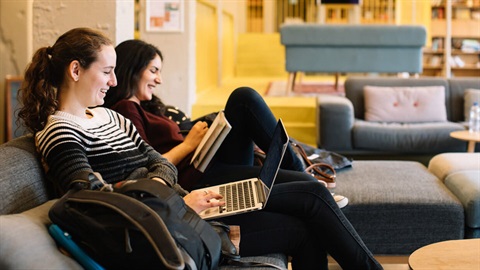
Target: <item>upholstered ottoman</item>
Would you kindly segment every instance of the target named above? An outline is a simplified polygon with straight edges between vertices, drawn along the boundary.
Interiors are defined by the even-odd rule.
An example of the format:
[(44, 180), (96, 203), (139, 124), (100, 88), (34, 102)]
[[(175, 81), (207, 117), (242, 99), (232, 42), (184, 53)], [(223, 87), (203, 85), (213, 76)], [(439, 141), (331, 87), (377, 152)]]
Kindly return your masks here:
[(342, 210), (370, 249), (375, 254), (409, 254), (421, 247), (436, 242), (447, 240), (464, 238), (464, 212), (462, 204), (438, 178), (429, 172), (425, 166), (420, 163), (411, 161), (354, 161), (351, 168), (342, 170), (337, 173), (338, 184), (334, 192), (349, 197), (349, 204)]
[(434, 156), (431, 160), (428, 166), (428, 170), (439, 178), (461, 202), (465, 211), (465, 238), (480, 238), (480, 153), (444, 153)]

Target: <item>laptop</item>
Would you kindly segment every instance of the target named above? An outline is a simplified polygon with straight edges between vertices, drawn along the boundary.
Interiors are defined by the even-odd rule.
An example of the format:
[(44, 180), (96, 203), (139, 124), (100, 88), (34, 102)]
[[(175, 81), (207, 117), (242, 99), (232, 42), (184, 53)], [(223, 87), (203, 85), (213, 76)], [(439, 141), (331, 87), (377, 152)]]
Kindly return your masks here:
[(200, 189), (202, 191), (212, 191), (222, 195), (225, 202), (225, 206), (213, 207), (202, 211), (199, 215), (206, 220), (239, 214), (251, 211), (261, 210), (265, 207), (279, 169), (288, 144), (289, 138), (285, 128), (281, 119), (277, 123), (269, 150), (266, 156), (265, 160), (258, 177), (223, 184)]

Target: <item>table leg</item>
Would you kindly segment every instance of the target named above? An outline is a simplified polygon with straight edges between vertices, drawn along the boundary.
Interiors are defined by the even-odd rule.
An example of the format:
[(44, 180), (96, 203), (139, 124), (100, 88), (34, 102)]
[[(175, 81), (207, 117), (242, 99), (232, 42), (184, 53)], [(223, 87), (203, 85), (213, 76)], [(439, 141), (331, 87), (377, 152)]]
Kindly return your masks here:
[(289, 75), (287, 82), (286, 91), (286, 96), (288, 96), (292, 93), (294, 89), (295, 83), (297, 73), (295, 70), (294, 72), (290, 72)]
[(474, 141), (469, 141), (468, 144), (468, 152), (472, 153), (475, 152), (475, 146), (476, 142)]

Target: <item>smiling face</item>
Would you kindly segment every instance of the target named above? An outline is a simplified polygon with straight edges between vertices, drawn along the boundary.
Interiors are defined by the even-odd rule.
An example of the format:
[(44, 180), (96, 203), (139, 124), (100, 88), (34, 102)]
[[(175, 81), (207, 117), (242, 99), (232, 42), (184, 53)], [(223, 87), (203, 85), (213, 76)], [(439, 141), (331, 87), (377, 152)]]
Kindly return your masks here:
[(162, 66), (162, 62), (159, 55), (155, 55), (154, 59), (152, 59), (142, 73), (141, 72), (141, 77), (138, 83), (137, 90), (134, 96), (132, 99), (138, 102), (143, 101), (151, 100), (154, 91), (157, 85), (162, 83), (161, 72)]
[(102, 48), (98, 53), (96, 61), (92, 63), (88, 69), (81, 69), (78, 82), (81, 89), (88, 89), (88, 93), (82, 93), (82, 97), (80, 97), (86, 107), (91, 107), (101, 105), (104, 103), (104, 98), (109, 88), (117, 84), (117, 80), (114, 71), (116, 60), (116, 53), (113, 46), (102, 46)]

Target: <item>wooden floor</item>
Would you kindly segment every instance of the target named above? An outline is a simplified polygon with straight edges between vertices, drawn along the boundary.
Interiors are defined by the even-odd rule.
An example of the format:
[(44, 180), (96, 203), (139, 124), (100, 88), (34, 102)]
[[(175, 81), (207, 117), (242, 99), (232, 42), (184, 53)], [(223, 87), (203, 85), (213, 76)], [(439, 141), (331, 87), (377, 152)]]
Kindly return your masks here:
[[(375, 256), (379, 263), (383, 266), (384, 270), (410, 270), (410, 268), (408, 264), (408, 256), (389, 256), (382, 255), (378, 256)], [(329, 259), (329, 270), (342, 270), (342, 269), (330, 256)], [(292, 269), (290, 263), (289, 264), (288, 269)]]

